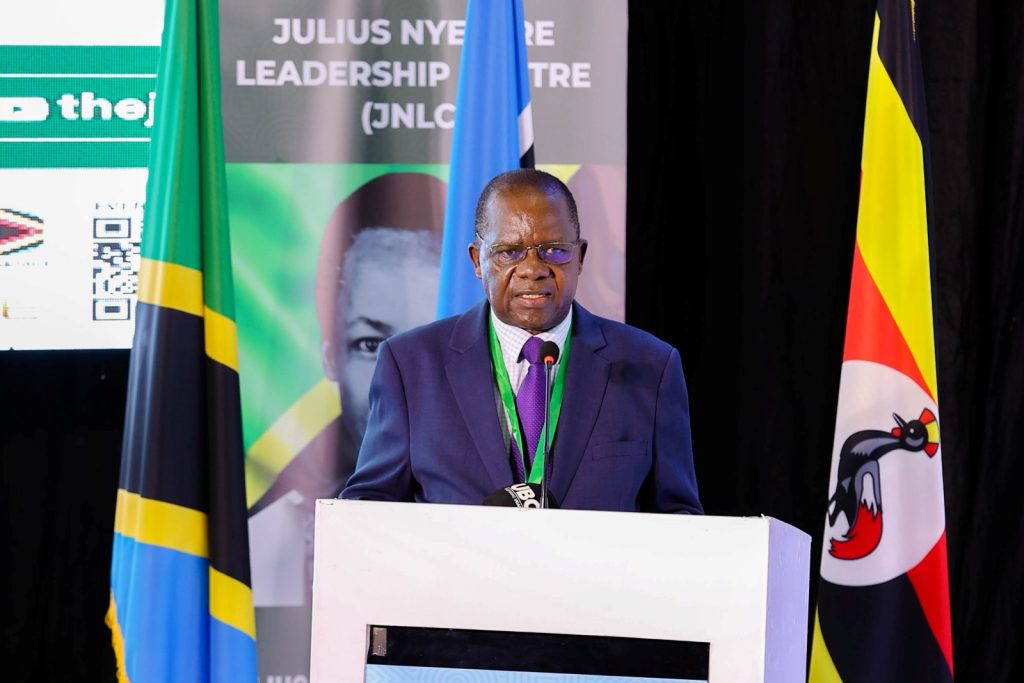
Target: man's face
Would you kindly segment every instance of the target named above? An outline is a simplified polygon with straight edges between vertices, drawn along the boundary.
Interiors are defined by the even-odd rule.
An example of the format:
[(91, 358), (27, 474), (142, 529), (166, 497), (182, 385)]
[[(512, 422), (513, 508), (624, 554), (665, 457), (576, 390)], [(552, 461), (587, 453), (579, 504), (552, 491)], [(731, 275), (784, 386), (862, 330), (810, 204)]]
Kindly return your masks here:
[(560, 195), (549, 195), (539, 189), (527, 188), (500, 192), (493, 197), (487, 210), (488, 220), (482, 239), (473, 243), (469, 249), (477, 277), (482, 280), (486, 296), (496, 316), (505, 323), (536, 333), (550, 329), (560, 322), (568, 312), (574, 297), (586, 250), (586, 244), (580, 245), (569, 262), (563, 265), (553, 265), (540, 259), (537, 250), (531, 248), (521, 262), (507, 266), (501, 265), (493, 255), (496, 248), (512, 245), (533, 246), (551, 243), (572, 243), (577, 239), (565, 199)]

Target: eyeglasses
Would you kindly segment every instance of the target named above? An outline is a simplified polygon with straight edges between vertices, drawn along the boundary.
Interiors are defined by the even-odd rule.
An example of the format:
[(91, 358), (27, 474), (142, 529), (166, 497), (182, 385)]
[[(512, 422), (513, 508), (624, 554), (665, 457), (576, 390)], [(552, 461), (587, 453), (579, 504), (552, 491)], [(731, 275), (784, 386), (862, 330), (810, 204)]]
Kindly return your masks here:
[[(581, 239), (574, 242), (566, 243), (555, 242), (536, 245), (506, 244), (497, 244), (486, 247), (488, 258), (500, 267), (507, 267), (523, 262), (531, 249), (535, 250), (538, 256), (543, 262), (553, 265), (565, 265), (573, 259), (576, 249), (586, 244), (586, 240)], [(483, 244), (483, 239), (477, 233), (477, 237)]]

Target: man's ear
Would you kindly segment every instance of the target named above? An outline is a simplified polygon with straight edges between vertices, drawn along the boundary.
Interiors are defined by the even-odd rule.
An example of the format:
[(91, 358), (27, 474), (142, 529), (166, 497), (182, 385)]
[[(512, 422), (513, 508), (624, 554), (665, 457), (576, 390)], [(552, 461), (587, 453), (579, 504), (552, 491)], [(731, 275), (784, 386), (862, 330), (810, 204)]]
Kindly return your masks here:
[(479, 249), (475, 241), (469, 244), (468, 249), (469, 258), (473, 264), (475, 274), (478, 279), (482, 279), (481, 265), (480, 262), (480, 254)]
[(580, 250), (579, 257), (579, 267), (578, 272), (582, 272), (584, 260), (587, 252), (588, 243), (584, 240), (580, 245), (579, 250)]
[(321, 345), (321, 350), (322, 362), (325, 376), (331, 381), (337, 383), (338, 381), (338, 374), (336, 364), (334, 348), (334, 343), (328, 339), (323, 339)]

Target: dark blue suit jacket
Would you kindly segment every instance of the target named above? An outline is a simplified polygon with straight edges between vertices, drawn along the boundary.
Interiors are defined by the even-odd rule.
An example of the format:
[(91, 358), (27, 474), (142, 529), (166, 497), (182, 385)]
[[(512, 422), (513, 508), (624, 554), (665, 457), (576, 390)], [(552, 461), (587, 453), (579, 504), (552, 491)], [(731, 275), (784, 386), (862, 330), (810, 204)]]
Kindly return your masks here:
[[(575, 303), (562, 410), (555, 437), (549, 489), (562, 508), (702, 513), (693, 467), (687, 395), (679, 354), (672, 347), (641, 330), (592, 315)], [(381, 344), (371, 388), (368, 424), (355, 469), (341, 498), (468, 504), (480, 504), (488, 495), (513, 482), (512, 465), (500, 425), (488, 339), (489, 307), (484, 303), (464, 313), (391, 338)]]

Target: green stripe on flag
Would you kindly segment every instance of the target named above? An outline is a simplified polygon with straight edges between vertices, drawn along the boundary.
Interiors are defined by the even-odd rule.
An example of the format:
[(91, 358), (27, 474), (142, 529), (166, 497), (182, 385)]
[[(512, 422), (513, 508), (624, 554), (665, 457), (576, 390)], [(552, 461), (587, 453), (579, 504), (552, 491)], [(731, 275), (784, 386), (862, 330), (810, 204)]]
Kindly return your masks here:
[[(215, 185), (216, 191), (206, 193), (202, 198), (203, 226), (224, 226), (219, 230), (204, 230), (204, 253), (207, 260), (204, 283), (204, 299), (206, 306), (228, 318), (235, 320), (231, 263), (225, 167), (224, 163), (219, 71), (219, 54), (210, 50), (216, 49), (216, 41), (202, 41), (199, 46), (199, 91), (200, 143), (205, 153), (200, 160), (201, 172), (207, 183), (205, 190)], [(214, 37), (219, 34), (217, 9), (215, 4), (201, 3), (199, 8), (201, 24), (208, 27)]]
[(156, 119), (161, 127), (152, 142), (150, 168), (147, 189), (146, 223), (141, 248), (141, 257), (169, 262), (203, 271), (200, 233), (202, 200), (200, 162), (197, 106), (198, 96), (196, 73), (197, 43), (195, 32), (179, 28), (195, 24), (194, 7), (188, 2), (180, 2), (167, 9), (164, 36), (172, 41), (161, 55), (159, 69), (161, 83), (156, 105)]

